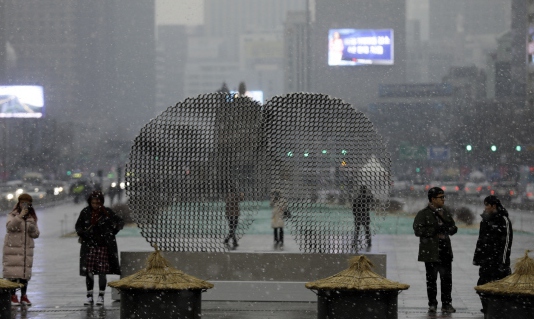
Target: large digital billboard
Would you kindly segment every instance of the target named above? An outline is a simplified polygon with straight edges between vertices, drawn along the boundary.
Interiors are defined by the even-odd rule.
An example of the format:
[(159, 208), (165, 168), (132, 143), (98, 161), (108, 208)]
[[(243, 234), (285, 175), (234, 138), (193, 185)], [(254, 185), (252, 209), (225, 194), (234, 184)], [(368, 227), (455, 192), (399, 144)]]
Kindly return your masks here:
[(43, 86), (24, 86), (21, 85), (17, 86), (0, 86), (0, 118), (40, 118), (44, 116), (44, 105)]
[(393, 65), (394, 61), (394, 33), (392, 29), (330, 29), (328, 37), (329, 42), (328, 53), (328, 65), (333, 66), (358, 65)]

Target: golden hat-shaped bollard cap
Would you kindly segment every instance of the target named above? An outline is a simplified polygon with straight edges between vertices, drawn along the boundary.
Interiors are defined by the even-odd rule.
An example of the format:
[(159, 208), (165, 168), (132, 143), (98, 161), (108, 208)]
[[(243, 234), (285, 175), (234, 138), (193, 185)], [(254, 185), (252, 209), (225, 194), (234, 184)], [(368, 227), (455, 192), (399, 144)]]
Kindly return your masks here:
[(409, 288), (409, 285), (396, 282), (383, 277), (373, 272), (371, 268), (375, 266), (372, 263), (367, 257), (362, 255), (363, 256), (356, 256), (350, 259), (350, 267), (332, 276), (312, 282), (306, 283), (306, 288), (314, 290), (350, 290), (373, 291), (396, 290), (405, 290)]
[(117, 281), (109, 282), (108, 286), (119, 289), (134, 289), (157, 290), (186, 290), (199, 289), (203, 290), (213, 288), (213, 284), (208, 282), (186, 274), (183, 272), (172, 267), (156, 247), (156, 251), (151, 254), (147, 261), (147, 267), (134, 274), (123, 278)]

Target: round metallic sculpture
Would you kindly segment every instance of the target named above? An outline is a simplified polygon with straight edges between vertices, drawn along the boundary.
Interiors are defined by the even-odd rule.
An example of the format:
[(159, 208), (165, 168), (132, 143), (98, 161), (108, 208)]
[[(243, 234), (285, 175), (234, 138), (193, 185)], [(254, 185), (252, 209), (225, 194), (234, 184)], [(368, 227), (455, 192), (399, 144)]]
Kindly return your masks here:
[[(341, 100), (320, 94), (297, 93), (274, 97), (263, 106), (248, 98), (225, 93), (212, 93), (188, 99), (169, 108), (142, 128), (132, 147), (126, 175), (127, 190), (133, 217), (147, 241), (165, 251), (223, 251), (230, 247), (224, 244), (235, 234), (236, 241), (241, 238), (253, 221), (261, 205), (267, 201), (272, 190), (277, 189), (287, 201), (291, 217), (287, 219), (287, 224), (301, 251), (324, 253), (350, 253), (363, 247), (366, 236), (364, 228), (374, 233), (387, 205), (391, 181), (390, 172), (390, 157), (381, 138), (365, 115)], [(372, 196), (365, 209), (355, 204), (363, 188)]]
[[(132, 147), (126, 174), (127, 192), (133, 217), (147, 241), (158, 246), (162, 251), (222, 251), (228, 248), (223, 242), (229, 231), (229, 207), (238, 207), (231, 212), (238, 215), (235, 235), (238, 240), (250, 225), (258, 209), (259, 201), (265, 191), (263, 185), (255, 176), (259, 176), (262, 155), (258, 150), (262, 132), (262, 116), (260, 104), (250, 99), (222, 93), (213, 93), (190, 98), (169, 108), (142, 128)], [(238, 196), (228, 196), (233, 190)]]
[[(376, 232), (377, 223), (383, 218), (388, 201), (391, 183), (390, 168), (390, 157), (382, 140), (375, 130), (371, 122), (360, 112), (341, 100), (320, 94), (296, 93), (273, 98), (264, 105), (265, 133), (267, 144), (267, 167), (271, 188), (279, 190), (287, 200), (292, 217), (288, 219), (289, 227), (301, 250), (305, 252), (334, 253), (349, 253), (366, 246), (366, 225), (371, 234)], [(368, 203), (360, 205), (358, 201), (362, 189), (366, 189)]]

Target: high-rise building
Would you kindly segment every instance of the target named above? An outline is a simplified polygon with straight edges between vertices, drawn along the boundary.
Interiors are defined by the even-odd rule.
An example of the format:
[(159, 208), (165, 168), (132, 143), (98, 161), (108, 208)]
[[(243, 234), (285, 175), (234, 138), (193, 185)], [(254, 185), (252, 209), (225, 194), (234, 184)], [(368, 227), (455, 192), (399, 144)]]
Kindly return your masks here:
[[(409, 21), (407, 27), (407, 39), (418, 37), (421, 43), (415, 42), (407, 42), (408, 68), (410, 75), (407, 80), (412, 82), (433, 81), (439, 81), (448, 71), (450, 67), (475, 65), (482, 69), (485, 65), (485, 57), (487, 53), (495, 50), (497, 46), (496, 39), (506, 32), (510, 30), (511, 18), (511, 0), (472, 0), (468, 1), (460, 0), (443, 1), (435, 0), (411, 0), (407, 14)], [(419, 22), (419, 28), (414, 28), (413, 21)], [(414, 69), (415, 55), (419, 62)]]
[(271, 31), (282, 32), (287, 12), (291, 11), (304, 10), (306, 6), (306, 0), (205, 0), (204, 8), (205, 12), (204, 22), (207, 36), (222, 36), (230, 38), (235, 38), (244, 33), (253, 33)]
[(298, 92), (310, 92), (310, 78), (309, 59), (310, 53), (308, 47), (309, 41), (309, 23), (306, 11), (299, 11), (297, 12), (288, 12), (287, 19), (285, 24), (284, 39), (284, 89), (285, 93)]
[[(512, 44), (510, 49), (511, 61), (511, 85), (512, 97), (519, 97), (518, 106), (522, 107), (526, 101), (531, 101), (533, 97), (531, 90), (534, 86), (532, 82), (534, 78), (534, 64), (532, 56), (529, 52), (534, 53), (534, 49), (531, 49), (531, 45), (534, 45), (534, 21), (532, 17), (534, 13), (533, 0), (512, 0), (512, 17), (511, 32)], [(530, 92), (527, 98), (527, 92)]]
[(239, 45), (240, 37), (245, 34), (262, 33), (282, 34), (283, 30), (283, 25), (288, 11), (305, 9), (305, 0), (205, 0), (204, 9), (204, 21), (205, 35), (211, 37), (219, 37), (224, 39), (224, 47), (220, 53), (222, 59), (238, 61), (241, 58), (236, 51)]
[(503, 99), (501, 98), (509, 99), (512, 94), (511, 83), (511, 53), (512, 41), (511, 32), (507, 32), (497, 39), (498, 44), (497, 49), (493, 52), (489, 52), (486, 57), (486, 66), (485, 68), (487, 76), (486, 81), (486, 88), (487, 98), (492, 99)]
[(69, 1), (54, 0), (28, 1), (4, 0), (6, 4), (6, 33), (17, 57), (17, 65), (8, 73), (8, 84), (38, 84), (44, 86), (47, 116), (75, 124), (76, 132), (83, 133), (83, 140), (133, 139), (142, 125), (154, 116), (155, 90), (155, 40), (154, 1), (138, 1), (116, 0), (101, 2)]
[[(52, 0), (32, 1), (3, 0), (5, 12), (5, 32), (17, 64), (7, 69), (6, 84), (31, 84), (44, 86), (46, 116), (48, 120), (36, 121), (34, 136), (24, 135), (38, 147), (53, 150), (59, 147), (67, 153), (72, 165), (79, 165), (89, 169), (110, 167), (125, 159), (129, 143), (138, 133), (140, 128), (154, 116), (155, 94), (155, 31), (154, 0), (143, 1), (114, 0), (97, 2)], [(68, 124), (73, 129), (65, 136), (44, 136), (44, 122)], [(38, 142), (33, 142), (38, 135)]]
[(48, 0), (35, 2), (22, 2), (14, 0), (4, 0), (5, 6), (5, 31), (9, 42), (12, 46), (17, 58), (17, 64), (8, 72), (6, 84), (35, 84), (44, 86), (47, 116), (72, 118), (76, 118), (75, 108), (77, 101), (77, 89), (80, 81), (76, 75), (75, 68), (77, 47), (76, 22), (76, 2), (69, 2)]
[[(316, 0), (315, 21), (311, 31), (312, 81), (312, 90), (342, 99), (359, 109), (367, 109), (368, 105), (376, 99), (379, 85), (383, 84), (404, 83), (405, 79), (406, 53), (405, 48), (405, 31), (406, 25), (404, 0), (377, 0), (373, 1), (359, 0), (350, 0), (336, 1), (334, 6), (330, 0)], [(347, 41), (343, 40), (343, 55), (337, 57), (345, 64), (332, 62), (328, 56), (336, 57), (335, 52), (329, 53), (329, 33), (333, 33), (337, 29), (354, 29), (353, 34)], [(362, 58), (361, 64), (350, 52), (361, 53), (361, 56), (374, 57), (376, 53), (382, 60), (370, 65), (370, 58)], [(336, 49), (332, 44), (332, 52)]]
[(6, 48), (7, 46), (7, 41), (5, 33), (5, 19), (4, 15), (5, 9), (5, 0), (0, 0), (0, 84), (4, 83), (6, 78), (7, 58)]
[(472, 0), (468, 1), (460, 0), (445, 1), (429, 0), (429, 34), (428, 47), (430, 56), (429, 61), (429, 70), (432, 79), (440, 78), (446, 74), (451, 66), (458, 66), (475, 65), (482, 68), (485, 63), (485, 54), (495, 49), (497, 45), (496, 40), (502, 34), (510, 29), (511, 17), (511, 4), (509, 0)]
[(499, 34), (509, 30), (510, 24), (511, 0), (450, 0), (446, 1), (434, 0), (429, 0), (429, 35), (430, 39), (446, 39), (451, 35), (457, 33), (463, 33), (468, 35)]
[(225, 81), (230, 90), (236, 90), (240, 82), (245, 82), (247, 89), (263, 91), (265, 99), (284, 93), (284, 74), (283, 39), (284, 23), (288, 11), (303, 10), (306, 5), (306, 0), (206, 0), (204, 4), (204, 31), (189, 35), (188, 48), (188, 60), (185, 69), (184, 94), (188, 96), (217, 91)]
[(156, 102), (156, 115), (173, 105), (185, 99), (184, 91), (185, 71), (188, 48), (187, 27), (180, 25), (161, 25), (157, 27), (157, 47), (156, 70), (157, 85)]

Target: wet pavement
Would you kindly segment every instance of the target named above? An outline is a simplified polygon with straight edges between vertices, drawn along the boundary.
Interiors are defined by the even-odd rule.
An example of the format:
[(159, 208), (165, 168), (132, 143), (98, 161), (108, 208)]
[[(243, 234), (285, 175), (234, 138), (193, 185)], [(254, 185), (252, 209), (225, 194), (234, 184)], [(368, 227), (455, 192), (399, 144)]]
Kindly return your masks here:
[[(84, 307), (83, 303), (85, 296), (85, 278), (78, 275), (78, 263), (79, 245), (76, 237), (61, 237), (69, 228), (73, 229), (76, 215), (84, 206), (68, 203), (59, 206), (39, 209), (38, 213), (41, 236), (36, 242), (33, 272), (33, 276), (28, 288), (28, 295), (33, 303), (32, 307), (12, 307), (12, 318), (120, 318), (120, 302), (111, 301), (111, 293), (108, 287), (104, 306)], [(478, 296), (473, 289), (478, 278), (478, 267), (472, 266), (472, 258), (477, 237), (472, 235), (457, 235), (452, 237), (452, 243), (455, 256), (453, 264), (453, 304), (458, 311), (453, 314), (443, 314), (439, 312), (433, 316), (427, 315), (427, 304), (424, 263), (417, 262), (418, 238), (412, 235), (378, 235), (373, 238), (373, 246), (370, 253), (387, 253), (387, 278), (411, 285), (410, 289), (401, 292), (398, 297), (398, 318), (467, 318), (482, 319), (480, 303)], [(288, 300), (284, 302), (240, 302), (202, 301), (202, 318), (279, 318), (284, 319), (317, 318), (317, 302), (294, 302)], [(244, 235), (237, 250), (243, 252), (264, 252), (273, 250), (271, 235)], [(117, 237), (119, 251), (153, 251), (145, 239), (139, 236), (125, 237)], [(526, 249), (534, 250), (534, 234), (518, 233), (514, 238), (512, 253), (512, 260), (522, 257)], [(287, 234), (285, 248), (285, 252), (298, 252), (298, 247)], [(6, 227), (0, 227), (0, 238), (4, 237)], [(108, 281), (117, 280), (119, 276), (108, 276)], [(1, 216), (0, 225), (5, 225), (5, 217)]]

